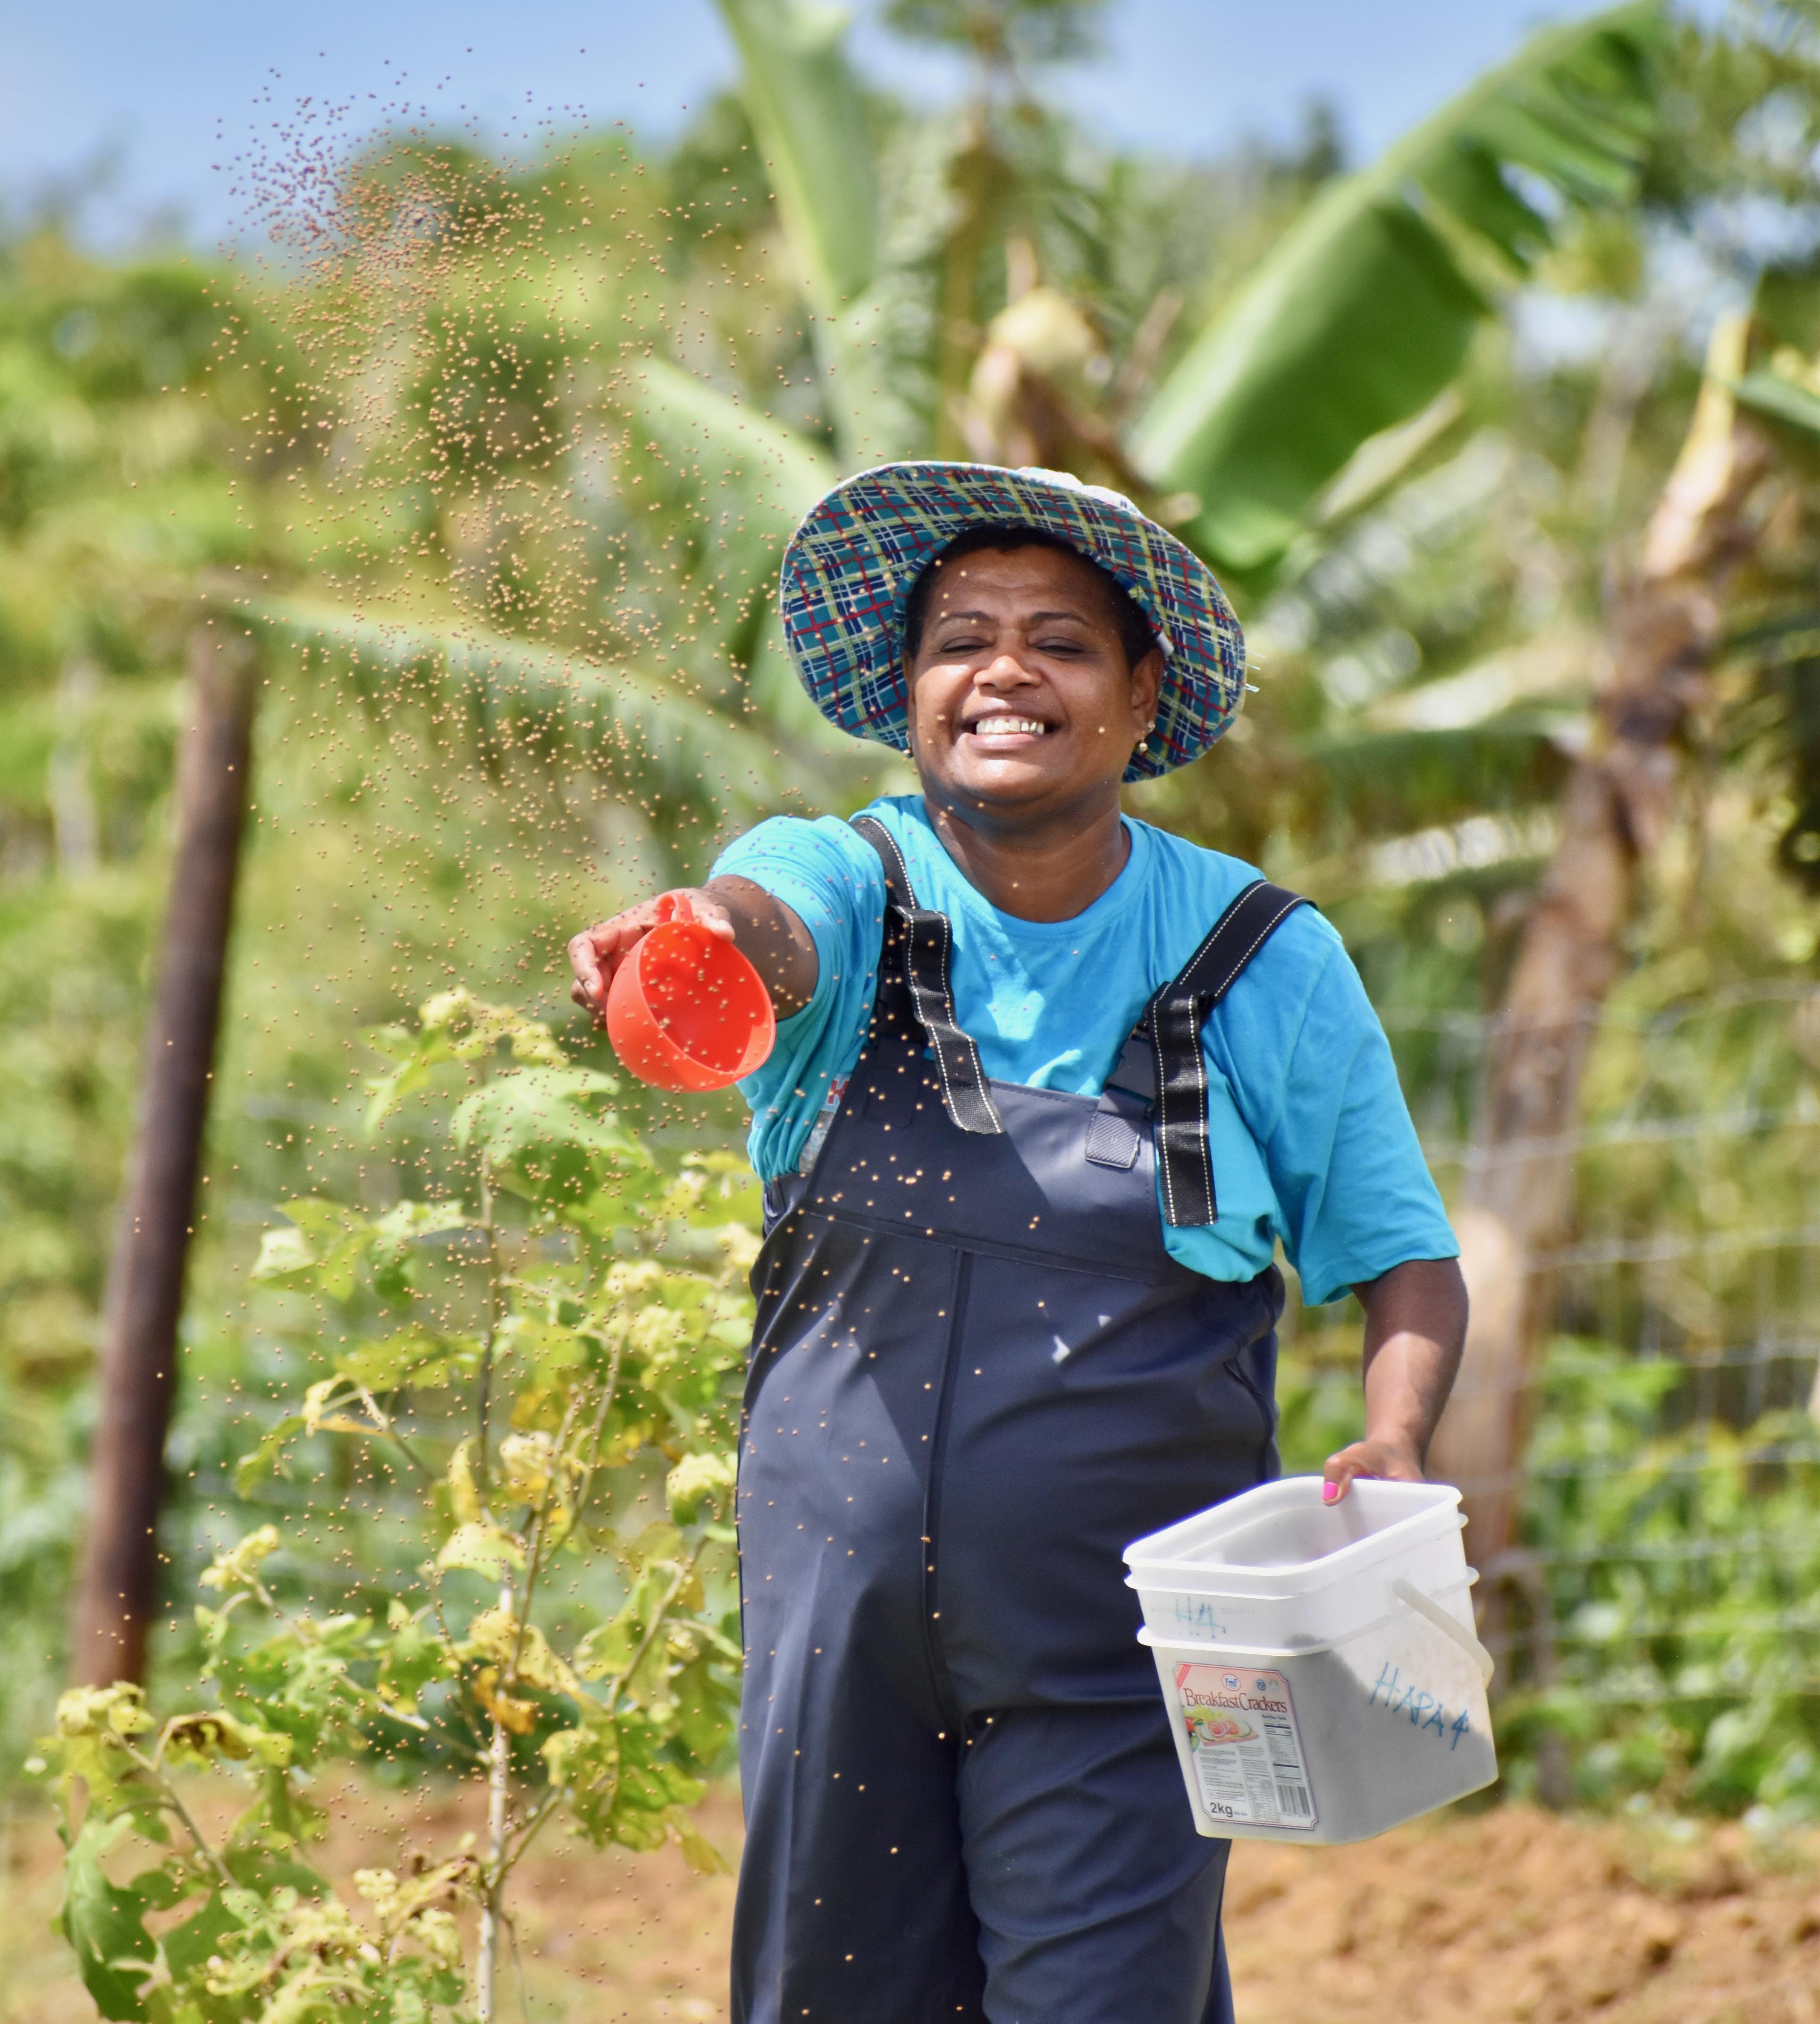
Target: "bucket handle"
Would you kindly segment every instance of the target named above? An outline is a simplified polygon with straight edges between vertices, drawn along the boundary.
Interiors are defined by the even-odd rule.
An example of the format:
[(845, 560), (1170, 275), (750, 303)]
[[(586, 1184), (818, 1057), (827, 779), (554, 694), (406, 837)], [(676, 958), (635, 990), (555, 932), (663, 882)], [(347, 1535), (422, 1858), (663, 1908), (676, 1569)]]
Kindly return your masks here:
[(1473, 1633), (1408, 1581), (1399, 1578), (1391, 1583), (1391, 1592), (1395, 1599), (1416, 1611), (1460, 1647), (1477, 1664), (1484, 1684), (1489, 1685), (1495, 1667), (1493, 1656)]

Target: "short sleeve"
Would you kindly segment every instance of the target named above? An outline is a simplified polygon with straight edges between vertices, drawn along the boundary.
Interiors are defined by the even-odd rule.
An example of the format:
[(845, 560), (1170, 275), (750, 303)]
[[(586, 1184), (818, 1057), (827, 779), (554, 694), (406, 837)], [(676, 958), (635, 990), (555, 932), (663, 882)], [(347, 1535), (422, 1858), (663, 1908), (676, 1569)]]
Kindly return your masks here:
[(1313, 981), (1286, 1060), (1279, 1113), (1264, 1146), (1280, 1211), (1285, 1248), (1302, 1279), (1304, 1300), (1324, 1304), (1406, 1260), (1455, 1257), (1459, 1252), (1402, 1094), (1388, 1041), (1352, 961), (1334, 936), (1327, 959)]
[(717, 859), (710, 876), (740, 876), (760, 886), (797, 915), (814, 940), (818, 963), (816, 988), (808, 1005), (779, 1025), (774, 1050), (759, 1069), (739, 1085), (753, 1111), (749, 1150), (755, 1172), (767, 1181), (792, 1170), (832, 1084), (843, 1080), (858, 1058), (870, 1014), (886, 904), (882, 870), (875, 852), (844, 821), (780, 817), (767, 820), (731, 844)]

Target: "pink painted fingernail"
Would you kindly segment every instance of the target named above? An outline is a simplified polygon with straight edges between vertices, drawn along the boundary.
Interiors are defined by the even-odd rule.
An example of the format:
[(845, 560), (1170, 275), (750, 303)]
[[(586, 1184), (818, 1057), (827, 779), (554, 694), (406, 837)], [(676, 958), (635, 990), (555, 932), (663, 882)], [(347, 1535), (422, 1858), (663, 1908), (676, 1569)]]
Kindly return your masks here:
[(1324, 1504), (1330, 1504), (1337, 1500), (1340, 1494), (1339, 1486), (1330, 1481), (1324, 1481), (1323, 1487), (1323, 1501)]

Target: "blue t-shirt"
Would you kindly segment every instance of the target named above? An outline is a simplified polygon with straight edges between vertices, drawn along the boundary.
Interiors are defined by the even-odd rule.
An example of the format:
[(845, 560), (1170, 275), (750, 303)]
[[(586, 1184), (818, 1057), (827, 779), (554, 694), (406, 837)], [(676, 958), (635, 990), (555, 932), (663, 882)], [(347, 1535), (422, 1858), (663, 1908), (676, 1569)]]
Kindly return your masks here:
[[(1163, 1228), (1168, 1251), (1183, 1263), (1217, 1281), (1242, 1282), (1266, 1268), (1280, 1239), (1310, 1303), (1327, 1302), (1405, 1260), (1456, 1256), (1459, 1249), (1424, 1160), (1382, 1028), (1336, 931), (1313, 909), (1301, 908), (1274, 933), (1205, 1024), (1209, 1135), (1219, 1214), (1212, 1226)], [(919, 904), (950, 917), (955, 1016), (977, 1045), (986, 1074), (1003, 1081), (1098, 1096), (1148, 997), (1184, 966), (1213, 922), (1257, 873), (1246, 864), (1127, 818), (1129, 859), (1112, 886), (1081, 915), (1055, 923), (1026, 921), (996, 911), (967, 880), (930, 826), (920, 797), (883, 799), (868, 809), (900, 845)], [(761, 1179), (794, 1171), (858, 1060), (871, 1015), (886, 896), (875, 850), (844, 820), (783, 818), (765, 821), (722, 852), (714, 873), (745, 877), (791, 908), (813, 936), (820, 969), (813, 1000), (779, 1027), (773, 1054), (740, 1087), (753, 1109), (750, 1157)]]

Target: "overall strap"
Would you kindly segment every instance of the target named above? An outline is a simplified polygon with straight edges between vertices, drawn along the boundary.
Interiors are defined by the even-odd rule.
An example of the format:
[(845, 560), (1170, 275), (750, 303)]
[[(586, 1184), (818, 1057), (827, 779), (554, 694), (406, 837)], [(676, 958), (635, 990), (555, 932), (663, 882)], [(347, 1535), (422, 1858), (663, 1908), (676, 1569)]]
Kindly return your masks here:
[[(1206, 1073), (1200, 1034), (1207, 1018), (1275, 930), (1296, 909), (1311, 902), (1260, 878), (1243, 889), (1226, 909), (1180, 973), (1151, 997), (1109, 1081), (1109, 1090), (1121, 1089), (1154, 1098), (1157, 1150), (1165, 1222), (1177, 1227), (1212, 1225), (1217, 1219), (1217, 1202), (1209, 1151)], [(1108, 1135), (1117, 1128), (1109, 1116)]]
[(882, 862), (889, 903), (904, 929), (904, 977), (915, 1015), (929, 1042), (938, 1066), (945, 1109), (952, 1122), (965, 1132), (984, 1135), (1000, 1135), (1005, 1128), (992, 1098), (975, 1044), (956, 1021), (949, 975), (952, 930), (947, 915), (918, 908), (903, 856), (887, 830), (872, 817), (855, 817), (852, 825), (878, 854)]

